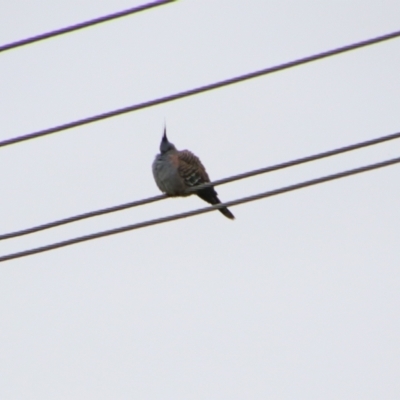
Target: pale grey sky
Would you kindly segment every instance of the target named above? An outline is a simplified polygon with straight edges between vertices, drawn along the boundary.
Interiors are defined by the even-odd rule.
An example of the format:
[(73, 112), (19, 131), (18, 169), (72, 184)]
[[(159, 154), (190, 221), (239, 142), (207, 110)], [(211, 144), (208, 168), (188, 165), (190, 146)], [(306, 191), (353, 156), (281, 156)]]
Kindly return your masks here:
[[(0, 398), (5, 400), (46, 399), (396, 399), (400, 398), (400, 338), (399, 165), (233, 208), (236, 219), (233, 223), (217, 212), (123, 234), (0, 264)], [(400, 43), (399, 39), (233, 86), (39, 139), (0, 149), (1, 187), (0, 234), (72, 215), (159, 194), (150, 170), (166, 120), (170, 140), (179, 148), (189, 148), (203, 160), (212, 180), (399, 131)], [(346, 1), (186, 0), (93, 28), (0, 54), (0, 140), (202, 85), (386, 33), (399, 29), (400, 5), (398, 1)], [(140, 1), (116, 0), (4, 1), (0, 1), (0, 44), (137, 5)], [(400, 142), (393, 142), (331, 159), (218, 187), (220, 198), (226, 201), (400, 155)], [(205, 206), (197, 197), (169, 200), (0, 243), (1, 255), (77, 236)]]

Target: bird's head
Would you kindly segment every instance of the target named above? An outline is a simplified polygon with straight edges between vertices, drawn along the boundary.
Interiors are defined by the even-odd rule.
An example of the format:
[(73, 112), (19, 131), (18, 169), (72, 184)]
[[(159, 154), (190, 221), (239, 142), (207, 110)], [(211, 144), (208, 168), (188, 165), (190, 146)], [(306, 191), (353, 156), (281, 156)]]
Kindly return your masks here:
[(160, 146), (160, 150), (161, 154), (164, 154), (171, 150), (176, 150), (176, 148), (173, 144), (168, 141), (166, 133), (166, 127), (164, 127), (164, 132)]

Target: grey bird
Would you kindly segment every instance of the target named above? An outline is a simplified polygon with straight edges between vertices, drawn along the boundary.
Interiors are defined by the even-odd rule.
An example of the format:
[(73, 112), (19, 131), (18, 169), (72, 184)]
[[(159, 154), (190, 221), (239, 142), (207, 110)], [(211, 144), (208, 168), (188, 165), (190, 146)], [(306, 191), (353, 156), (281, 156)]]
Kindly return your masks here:
[[(187, 196), (194, 193), (186, 193), (187, 189), (209, 182), (210, 180), (205, 168), (197, 156), (187, 150), (178, 151), (174, 145), (168, 141), (165, 127), (160, 146), (160, 154), (157, 154), (152, 165), (153, 176), (158, 187), (162, 192), (170, 196)], [(201, 199), (213, 205), (221, 203), (214, 188), (210, 186), (195, 192)], [(235, 219), (234, 215), (225, 207), (218, 210), (229, 219)]]

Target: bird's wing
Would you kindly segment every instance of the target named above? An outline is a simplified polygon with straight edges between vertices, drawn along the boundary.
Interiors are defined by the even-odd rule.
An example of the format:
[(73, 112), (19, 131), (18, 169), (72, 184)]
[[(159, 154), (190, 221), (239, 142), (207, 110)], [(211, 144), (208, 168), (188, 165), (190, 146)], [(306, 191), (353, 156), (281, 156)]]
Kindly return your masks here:
[(184, 181), (187, 186), (190, 187), (196, 186), (210, 181), (209, 177), (204, 167), (199, 158), (189, 151), (188, 150), (178, 151), (178, 158), (179, 162), (178, 167), (178, 172), (181, 177)]

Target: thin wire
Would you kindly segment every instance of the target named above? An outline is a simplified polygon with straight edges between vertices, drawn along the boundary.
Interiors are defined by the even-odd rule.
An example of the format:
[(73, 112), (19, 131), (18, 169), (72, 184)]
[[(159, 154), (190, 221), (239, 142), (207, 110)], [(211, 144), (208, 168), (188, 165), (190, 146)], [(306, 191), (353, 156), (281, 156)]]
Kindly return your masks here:
[(126, 203), (119, 205), (98, 210), (69, 217), (48, 223), (29, 228), (24, 229), (22, 230), (0, 235), (0, 240), (3, 240), (18, 237), (52, 228), (60, 226), (81, 220), (114, 212), (147, 204), (168, 198), (165, 194), (156, 196), (140, 200)]
[(350, 51), (382, 42), (396, 38), (400, 36), (400, 31), (396, 31), (391, 33), (341, 47), (278, 65), (225, 80), (181, 92), (152, 100), (85, 118), (46, 129), (16, 137), (0, 141), (0, 147), (2, 147), (21, 142), (45, 136), (77, 127), (136, 111), (162, 104), (184, 98), (220, 88), (280, 71), (298, 66)]
[(109, 21), (137, 13), (146, 10), (177, 1), (178, 0), (163, 0), (145, 4), (125, 10), (93, 19), (55, 30), (51, 31), (31, 37), (6, 44), (0, 46), (0, 52), (2, 52), (20, 47), (54, 37), (64, 34), (79, 30)]
[(270, 191), (212, 206), (187, 212), (138, 223), (118, 228), (87, 235), (51, 244), (15, 253), (6, 255), (0, 257), (0, 262), (6, 261), (31, 255), (49, 251), (79, 243), (121, 233), (173, 221), (205, 213), (214, 211), (223, 207), (230, 207), (281, 194), (312, 186), (334, 180), (384, 167), (398, 163), (400, 163), (400, 157), (393, 159), (334, 174), (311, 180), (288, 186)]
[[(211, 186), (215, 186), (275, 171), (317, 160), (378, 144), (400, 138), (400, 132), (347, 146), (309, 156), (251, 171), (218, 180), (192, 188), (187, 192), (195, 192), (203, 188)], [(163, 195), (159, 195), (153, 197), (106, 208), (77, 215), (29, 228), (13, 232), (0, 235), (0, 240), (3, 240), (18, 237), (56, 227), (78, 221), (139, 206), (155, 202), (161, 200), (165, 199), (169, 196)]]

